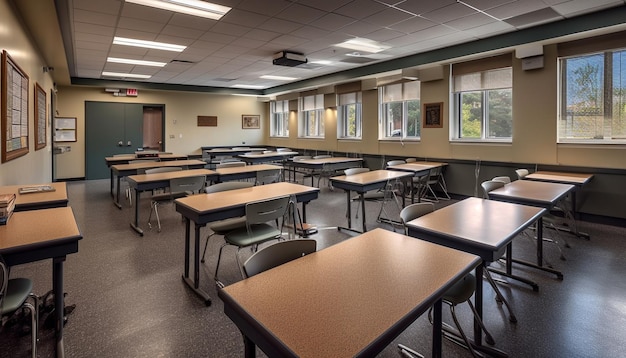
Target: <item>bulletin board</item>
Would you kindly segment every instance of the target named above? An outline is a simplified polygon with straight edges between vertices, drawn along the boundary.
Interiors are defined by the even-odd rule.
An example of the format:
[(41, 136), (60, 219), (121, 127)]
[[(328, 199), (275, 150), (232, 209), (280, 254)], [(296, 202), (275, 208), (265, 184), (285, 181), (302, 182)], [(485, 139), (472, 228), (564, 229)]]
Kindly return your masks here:
[(55, 131), (54, 138), (54, 142), (76, 142), (76, 117), (55, 117), (54, 122)]
[(47, 102), (46, 100), (47, 94), (39, 84), (35, 82), (35, 88), (34, 92), (35, 96), (34, 104), (35, 132), (35, 150), (44, 149), (47, 144), (47, 132), (46, 128), (47, 108)]
[(1, 161), (6, 162), (27, 154), (29, 151), (29, 143), (28, 136), (29, 132), (28, 125), (29, 89), (29, 77), (11, 58), (5, 49), (3, 50), (1, 61), (1, 110), (0, 116), (1, 124)]

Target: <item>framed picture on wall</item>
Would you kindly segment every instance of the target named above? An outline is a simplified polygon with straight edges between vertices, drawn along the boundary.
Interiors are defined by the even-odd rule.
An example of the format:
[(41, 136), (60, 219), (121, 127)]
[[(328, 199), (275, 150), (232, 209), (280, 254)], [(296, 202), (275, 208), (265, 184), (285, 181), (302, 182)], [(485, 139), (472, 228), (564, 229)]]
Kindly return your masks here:
[(443, 124), (442, 125), (442, 121), (443, 101), (438, 103), (425, 103), (423, 106), (423, 128), (441, 128)]
[(260, 115), (242, 115), (242, 128), (245, 129), (259, 129), (260, 127)]

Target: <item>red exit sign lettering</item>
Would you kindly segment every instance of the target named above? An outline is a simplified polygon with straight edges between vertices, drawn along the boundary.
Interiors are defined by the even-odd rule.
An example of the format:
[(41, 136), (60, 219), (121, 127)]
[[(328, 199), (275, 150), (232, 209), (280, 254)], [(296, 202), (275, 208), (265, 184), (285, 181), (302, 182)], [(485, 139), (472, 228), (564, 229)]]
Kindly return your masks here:
[(127, 89), (126, 90), (126, 95), (128, 96), (132, 96), (137, 97), (138, 95), (138, 91), (137, 89), (129, 88)]

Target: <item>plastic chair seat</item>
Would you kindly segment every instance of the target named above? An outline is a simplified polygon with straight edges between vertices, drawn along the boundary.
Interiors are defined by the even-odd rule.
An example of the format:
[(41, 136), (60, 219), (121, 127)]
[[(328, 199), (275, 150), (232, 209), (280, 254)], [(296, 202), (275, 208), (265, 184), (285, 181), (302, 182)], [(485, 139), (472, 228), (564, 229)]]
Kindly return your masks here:
[(29, 296), (33, 288), (33, 283), (30, 279), (24, 278), (15, 278), (8, 281), (6, 294), (2, 298), (2, 304), (0, 307), (0, 312), (2, 316), (8, 313), (14, 312), (20, 308)]
[(246, 218), (244, 215), (243, 217), (231, 218), (216, 222), (213, 224), (207, 227), (217, 235), (223, 235), (233, 230), (244, 227), (245, 229), (246, 222)]
[(275, 239), (281, 236), (281, 231), (273, 226), (266, 224), (254, 224), (249, 226), (249, 230), (245, 227), (240, 229), (236, 229), (226, 234), (224, 238), (227, 243), (240, 247), (244, 247), (262, 243), (271, 240)]
[(453, 305), (457, 305), (461, 303), (466, 302), (474, 293), (476, 287), (475, 276), (472, 274), (468, 274), (456, 283), (449, 289), (448, 289), (443, 297), (443, 300), (448, 302)]

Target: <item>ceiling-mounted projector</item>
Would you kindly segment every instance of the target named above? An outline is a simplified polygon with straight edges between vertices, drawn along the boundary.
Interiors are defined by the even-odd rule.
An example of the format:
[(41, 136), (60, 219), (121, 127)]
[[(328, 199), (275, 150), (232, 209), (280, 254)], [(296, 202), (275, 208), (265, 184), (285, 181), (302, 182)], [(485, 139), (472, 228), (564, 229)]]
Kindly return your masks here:
[(273, 58), (273, 64), (276, 65), (292, 67), (307, 63), (307, 58), (303, 54), (285, 51), (282, 51), (275, 54)]

